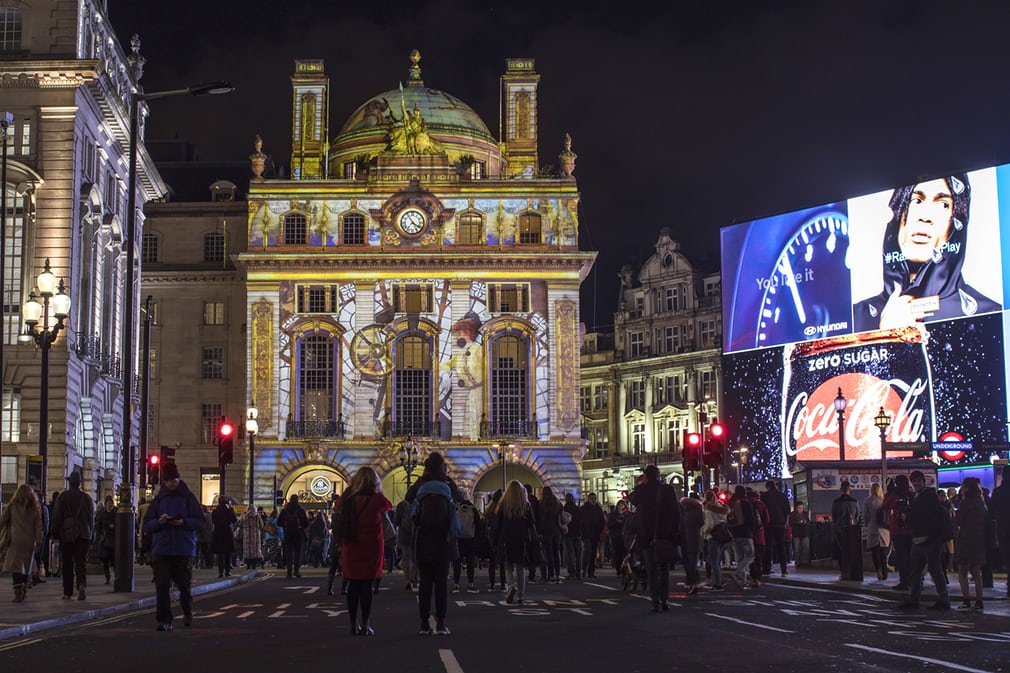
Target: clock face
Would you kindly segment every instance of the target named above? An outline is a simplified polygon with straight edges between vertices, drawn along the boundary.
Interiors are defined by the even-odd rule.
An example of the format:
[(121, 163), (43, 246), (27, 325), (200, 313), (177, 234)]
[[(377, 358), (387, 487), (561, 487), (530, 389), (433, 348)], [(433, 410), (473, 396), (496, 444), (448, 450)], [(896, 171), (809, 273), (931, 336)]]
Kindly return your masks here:
[(851, 298), (849, 274), (845, 261), (849, 240), (848, 216), (836, 210), (828, 210), (811, 215), (791, 236), (781, 251), (763, 289), (757, 327), (757, 347), (835, 336), (851, 332)]
[(408, 208), (401, 212), (397, 219), (398, 225), (402, 232), (408, 235), (415, 235), (421, 232), (425, 227), (427, 223), (427, 218), (424, 212), (415, 208)]

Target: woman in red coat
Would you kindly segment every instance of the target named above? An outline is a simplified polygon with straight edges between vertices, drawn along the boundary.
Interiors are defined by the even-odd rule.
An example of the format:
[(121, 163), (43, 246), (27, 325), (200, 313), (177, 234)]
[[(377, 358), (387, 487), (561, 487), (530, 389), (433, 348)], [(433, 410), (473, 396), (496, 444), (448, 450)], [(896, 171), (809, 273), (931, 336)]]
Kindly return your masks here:
[[(351, 635), (375, 635), (369, 623), (373, 593), (371, 587), (374, 580), (381, 578), (384, 554), (384, 539), (382, 519), (392, 507), (383, 494), (378, 476), (371, 467), (362, 467), (353, 476), (348, 490), (343, 494), (341, 507), (340, 534), (342, 541), (341, 562), (344, 578), (348, 581), (347, 604), (350, 621)], [(360, 623), (357, 615), (359, 606), (361, 614)]]

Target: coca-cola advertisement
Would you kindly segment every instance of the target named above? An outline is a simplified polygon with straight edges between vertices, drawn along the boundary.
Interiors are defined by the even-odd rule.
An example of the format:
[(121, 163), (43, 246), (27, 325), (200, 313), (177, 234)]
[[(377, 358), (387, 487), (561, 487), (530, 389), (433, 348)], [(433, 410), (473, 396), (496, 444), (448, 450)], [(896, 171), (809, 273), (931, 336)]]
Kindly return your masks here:
[(1003, 313), (987, 315), (799, 343), (723, 356), (726, 380), (722, 411), (734, 449), (745, 444), (749, 449), (748, 478), (788, 476), (797, 461), (840, 460), (839, 416), (834, 403), (839, 394), (845, 399), (843, 438), (846, 460), (880, 459), (880, 435), (874, 419), (882, 408), (891, 420), (884, 436), (887, 442), (931, 442), (952, 436), (974, 443), (956, 462), (961, 465), (989, 461), (989, 453), (977, 445), (1006, 440), (1008, 416)]

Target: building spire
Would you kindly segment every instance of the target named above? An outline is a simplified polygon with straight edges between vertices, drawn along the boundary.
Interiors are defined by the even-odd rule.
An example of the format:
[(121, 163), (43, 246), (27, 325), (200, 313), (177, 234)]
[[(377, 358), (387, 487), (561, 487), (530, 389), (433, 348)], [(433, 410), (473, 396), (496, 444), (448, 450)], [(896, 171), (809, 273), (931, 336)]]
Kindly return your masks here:
[(419, 64), (421, 56), (417, 49), (413, 49), (409, 55), (409, 59), (411, 62), (408, 78), (408, 87), (424, 87), (424, 83), (421, 77), (421, 70)]

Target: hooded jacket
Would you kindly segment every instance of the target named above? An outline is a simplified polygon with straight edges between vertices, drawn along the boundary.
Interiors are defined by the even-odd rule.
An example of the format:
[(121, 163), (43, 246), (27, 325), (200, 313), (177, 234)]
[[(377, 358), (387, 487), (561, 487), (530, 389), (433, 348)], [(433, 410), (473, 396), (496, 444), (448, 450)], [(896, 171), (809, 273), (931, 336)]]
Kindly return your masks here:
[[(194, 556), (196, 548), (196, 533), (204, 528), (205, 522), (203, 510), (199, 502), (184, 481), (180, 480), (176, 488), (172, 491), (163, 485), (149, 506), (143, 522), (143, 532), (153, 534), (152, 556)], [(181, 526), (160, 522), (160, 517), (163, 513), (172, 518), (181, 517), (184, 522)]]

